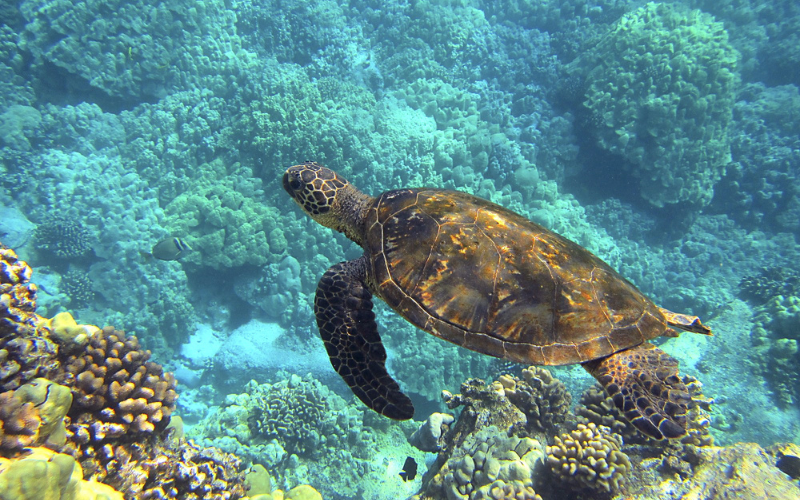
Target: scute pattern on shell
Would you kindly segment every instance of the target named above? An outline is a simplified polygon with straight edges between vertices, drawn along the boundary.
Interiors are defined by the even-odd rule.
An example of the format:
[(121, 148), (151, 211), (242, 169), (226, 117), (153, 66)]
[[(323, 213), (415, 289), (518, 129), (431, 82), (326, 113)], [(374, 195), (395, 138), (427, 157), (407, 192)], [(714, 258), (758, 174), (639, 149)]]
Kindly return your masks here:
[(666, 328), (665, 317), (652, 302), (605, 263), (580, 246), (518, 215), (490, 202), (464, 193), (429, 189), (407, 189), (387, 192), (378, 197), (366, 216), (364, 245), (378, 293), (389, 305), (414, 325), (439, 337), (474, 351), (527, 364), (560, 365), (587, 362), (642, 343), (663, 334)]

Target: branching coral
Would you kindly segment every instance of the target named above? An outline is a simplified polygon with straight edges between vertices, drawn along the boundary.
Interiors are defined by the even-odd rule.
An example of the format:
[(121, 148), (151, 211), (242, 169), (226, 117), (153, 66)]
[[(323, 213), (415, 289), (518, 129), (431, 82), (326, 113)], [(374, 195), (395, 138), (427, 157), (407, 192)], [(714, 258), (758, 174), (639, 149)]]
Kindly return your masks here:
[(98, 445), (109, 437), (115, 438), (126, 434), (150, 433), (165, 427), (174, 408), (177, 397), (174, 375), (164, 372), (160, 365), (148, 361), (151, 352), (140, 349), (137, 338), (115, 330), (110, 326), (91, 335), (89, 344), (83, 352), (69, 356), (64, 363), (67, 381), (74, 382), (75, 402), (70, 413), (73, 419), (70, 429), (78, 441), (84, 443), (91, 441)]
[(73, 268), (66, 272), (63, 276), (61, 282), (61, 292), (65, 294), (70, 300), (71, 307), (75, 308), (86, 307), (94, 301), (95, 297), (95, 293), (92, 287), (92, 283), (88, 274), (81, 270)]
[(800, 274), (793, 270), (781, 267), (764, 268), (757, 274), (745, 276), (739, 283), (740, 295), (744, 298), (752, 300), (759, 304), (765, 303), (774, 297), (780, 295), (795, 295), (800, 293)]
[(190, 500), (206, 499), (213, 500), (228, 500), (243, 497), (245, 474), (238, 472), (240, 465), (238, 458), (213, 448), (202, 448), (188, 442), (170, 443), (158, 442), (149, 446), (136, 443), (126, 446), (113, 446), (108, 456), (102, 457), (104, 463), (103, 468), (95, 471), (95, 477), (125, 493), (126, 497), (144, 500), (163, 500), (176, 498)]
[(0, 244), (0, 391), (9, 391), (37, 377), (55, 374), (60, 366), (55, 357), (58, 347), (40, 332), (45, 320), (35, 314), (37, 286), (29, 282), (32, 270), (26, 263), (18, 259), (16, 253)]
[(48, 215), (36, 229), (35, 236), (39, 247), (46, 250), (61, 259), (69, 259), (83, 256), (90, 250), (92, 238), (91, 234), (87, 229), (72, 218), (56, 215)]
[(578, 488), (586, 487), (606, 491), (618, 490), (622, 479), (631, 470), (631, 464), (627, 455), (621, 451), (622, 437), (612, 432), (607, 427), (590, 424), (578, 424), (577, 429), (554, 438), (554, 446), (547, 446), (547, 462), (553, 472), (568, 484)]
[(276, 439), (289, 455), (294, 454), (308, 457), (317, 455), (324, 447), (325, 442), (331, 445), (344, 443), (351, 439), (347, 414), (332, 405), (332, 401), (323, 385), (312, 379), (302, 379), (294, 374), (287, 380), (283, 380), (271, 385), (257, 386), (251, 397), (252, 410), (248, 419), (248, 424), (253, 435), (267, 440)]

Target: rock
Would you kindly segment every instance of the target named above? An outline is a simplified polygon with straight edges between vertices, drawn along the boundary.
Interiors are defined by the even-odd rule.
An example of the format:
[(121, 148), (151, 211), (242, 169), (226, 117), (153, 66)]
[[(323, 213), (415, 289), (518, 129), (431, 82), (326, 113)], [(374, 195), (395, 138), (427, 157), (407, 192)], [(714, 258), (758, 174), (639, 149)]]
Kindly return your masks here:
[(20, 249), (29, 241), (36, 226), (26, 218), (24, 214), (15, 208), (0, 206), (0, 235), (2, 242), (10, 248)]
[(716, 500), (720, 499), (751, 500), (800, 500), (800, 488), (775, 465), (776, 460), (756, 443), (738, 443), (728, 447), (696, 447), (696, 456), (692, 459), (698, 461), (691, 476), (685, 479), (671, 477), (665, 481), (660, 481), (649, 478), (642, 481), (646, 485), (637, 490), (633, 488), (623, 497), (627, 500), (661, 500), (666, 490), (672, 492), (672, 498), (690, 498), (694, 500)]
[(443, 433), (442, 425), (449, 425), (454, 421), (454, 417), (448, 414), (436, 412), (430, 415), (426, 421), (421, 424), (408, 440), (411, 445), (422, 451), (429, 452), (438, 452), (441, 448), (440, 440)]

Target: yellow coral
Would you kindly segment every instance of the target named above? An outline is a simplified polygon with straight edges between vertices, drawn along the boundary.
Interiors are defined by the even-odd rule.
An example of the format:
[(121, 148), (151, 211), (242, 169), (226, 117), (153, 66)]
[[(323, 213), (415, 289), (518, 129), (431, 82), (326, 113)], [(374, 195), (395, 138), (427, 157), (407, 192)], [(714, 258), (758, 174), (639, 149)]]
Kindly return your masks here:
[(269, 494), (271, 490), (271, 480), (269, 472), (261, 464), (254, 464), (250, 469), (246, 475), (245, 482), (248, 486), (248, 491), (252, 497), (260, 496), (264, 494)]
[(606, 491), (619, 488), (620, 480), (631, 470), (631, 464), (627, 455), (621, 451), (622, 439), (620, 435), (610, 432), (609, 428), (589, 423), (588, 425), (578, 424), (577, 429), (554, 437), (554, 445), (547, 447), (547, 461), (552, 471), (563, 479), (578, 487), (601, 488)]
[(30, 454), (14, 460), (0, 458), (0, 500), (123, 500), (122, 494), (108, 486), (94, 482), (84, 481), (82, 468), (71, 456), (54, 452), (45, 448), (32, 448)]
[(90, 336), (101, 329), (94, 325), (79, 325), (69, 312), (63, 312), (56, 315), (47, 322), (48, 328), (52, 331), (52, 335), (56, 341), (62, 344), (68, 344), (72, 343), (85, 344)]
[(299, 485), (284, 493), (281, 489), (276, 490), (271, 493), (258, 494), (251, 497), (247, 497), (242, 500), (322, 500), (321, 494), (314, 488), (308, 485)]
[(286, 493), (283, 500), (322, 500), (322, 497), (320, 493), (312, 487), (308, 485), (300, 485), (293, 488)]

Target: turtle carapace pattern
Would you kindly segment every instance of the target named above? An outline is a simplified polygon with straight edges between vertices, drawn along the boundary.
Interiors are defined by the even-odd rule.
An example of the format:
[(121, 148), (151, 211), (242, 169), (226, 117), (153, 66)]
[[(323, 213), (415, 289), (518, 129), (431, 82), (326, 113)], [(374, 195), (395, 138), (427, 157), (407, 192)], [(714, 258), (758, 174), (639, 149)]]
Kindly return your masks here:
[(385, 368), (386, 355), (372, 310), (372, 297), (379, 297), (405, 319), (428, 333), (474, 351), (521, 363), (539, 365), (560, 365), (580, 363), (603, 385), (623, 414), (643, 433), (656, 439), (682, 437), (686, 432), (686, 416), (691, 399), (678, 374), (678, 361), (647, 341), (663, 335), (676, 336), (674, 328), (704, 334), (712, 334), (696, 317), (673, 313), (658, 306), (596, 256), (580, 246), (515, 213), (483, 199), (461, 192), (427, 188), (392, 190), (375, 197), (365, 195), (332, 170), (312, 162), (291, 166), (283, 176), (284, 188), (305, 213), (324, 226), (340, 231), (365, 249), (361, 258), (333, 265), (320, 279), (315, 298), (315, 313), (319, 330), (334, 368), (362, 402), (380, 414), (399, 420), (412, 418), (414, 406)]

